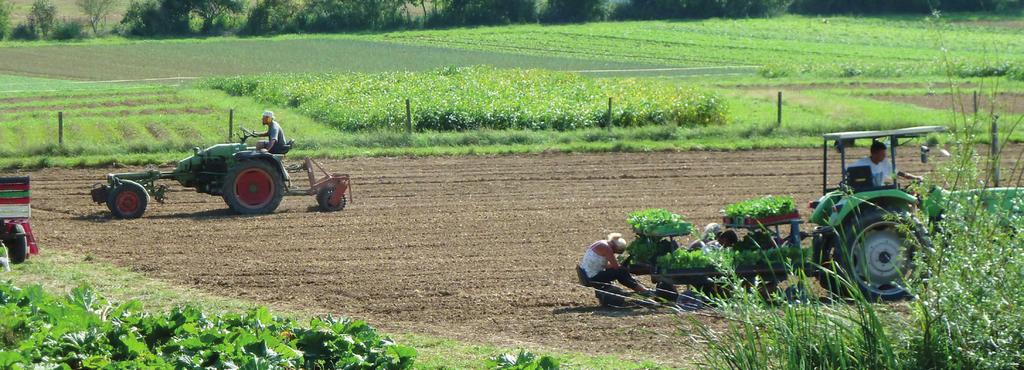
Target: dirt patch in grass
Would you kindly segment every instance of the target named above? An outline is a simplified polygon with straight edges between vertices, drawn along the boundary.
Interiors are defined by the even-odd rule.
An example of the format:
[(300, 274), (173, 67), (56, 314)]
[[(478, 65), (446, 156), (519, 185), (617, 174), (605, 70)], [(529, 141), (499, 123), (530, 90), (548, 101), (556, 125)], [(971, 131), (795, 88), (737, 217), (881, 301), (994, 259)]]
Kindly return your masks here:
[[(910, 104), (930, 109), (945, 110), (955, 107), (959, 111), (973, 112), (974, 108), (973, 97), (969, 95), (957, 97), (950, 94), (933, 94), (931, 95), (874, 95), (870, 98), (877, 100)], [(1024, 114), (1024, 94), (1016, 93), (1000, 93), (997, 99), (993, 99), (989, 96), (979, 96), (979, 111), (986, 112), (993, 108), (993, 101), (995, 105), (994, 108), (997, 113)]]

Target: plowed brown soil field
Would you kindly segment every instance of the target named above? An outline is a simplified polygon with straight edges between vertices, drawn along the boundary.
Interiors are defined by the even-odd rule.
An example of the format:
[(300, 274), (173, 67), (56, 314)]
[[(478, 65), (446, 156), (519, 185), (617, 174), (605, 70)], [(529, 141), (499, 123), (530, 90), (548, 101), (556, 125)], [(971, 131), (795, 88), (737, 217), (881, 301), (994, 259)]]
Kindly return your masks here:
[[(526, 346), (683, 363), (697, 355), (685, 333), (688, 323), (668, 312), (597, 310), (592, 292), (576, 286), (574, 267), (587, 245), (612, 231), (627, 232), (626, 213), (646, 207), (663, 207), (682, 214), (701, 226), (716, 219), (725, 204), (765, 194), (792, 195), (803, 205), (821, 194), (820, 150), (773, 150), (769, 151), (610, 154), (554, 154), (488, 157), (425, 158), (373, 158), (326, 162), (327, 167), (353, 174), (355, 202), (341, 213), (318, 213), (313, 197), (288, 197), (275, 214), (253, 217), (231, 215), (222, 199), (176, 188), (167, 204), (152, 204), (144, 218), (128, 221), (109, 219), (105, 206), (91, 203), (88, 192), (92, 184), (103, 179), (109, 169), (66, 170), (52, 169), (33, 172), (35, 225), (42, 247), (83, 254), (161, 279), (227, 296), (279, 306), (359, 317), (389, 331), (428, 334), (502, 346)], [(922, 170), (914, 154), (909, 152), (901, 169)]]

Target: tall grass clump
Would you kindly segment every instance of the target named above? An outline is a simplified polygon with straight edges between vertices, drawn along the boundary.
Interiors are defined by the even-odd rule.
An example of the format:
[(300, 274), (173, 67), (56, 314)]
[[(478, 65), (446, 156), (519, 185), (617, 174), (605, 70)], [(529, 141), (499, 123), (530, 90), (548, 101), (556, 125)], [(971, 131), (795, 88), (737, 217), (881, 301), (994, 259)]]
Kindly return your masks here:
[(631, 79), (590, 79), (573, 73), (484, 67), (462, 68), (444, 68), (426, 72), (394, 72), (375, 74), (348, 73), (340, 74), (291, 74), (220, 78), (204, 81), (205, 86), (222, 90), (234, 95), (250, 96), (268, 104), (296, 107), (308, 116), (347, 131), (385, 129), (400, 130), (406, 125), (405, 99), (411, 100), (414, 127), (419, 131), (458, 131), (488, 129), (570, 130), (606, 126), (608, 121), (608, 98), (612, 98), (611, 126), (634, 127), (656, 125), (699, 126), (721, 124), (726, 121), (726, 109), (723, 99), (714, 93), (657, 82)]

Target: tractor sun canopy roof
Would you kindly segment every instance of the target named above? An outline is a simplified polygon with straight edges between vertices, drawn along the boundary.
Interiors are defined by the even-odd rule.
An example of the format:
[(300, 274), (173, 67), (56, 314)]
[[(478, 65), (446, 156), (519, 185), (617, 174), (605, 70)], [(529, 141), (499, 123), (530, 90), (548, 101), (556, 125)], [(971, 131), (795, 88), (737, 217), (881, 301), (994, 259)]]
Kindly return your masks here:
[(931, 133), (935, 133), (946, 132), (947, 128), (939, 126), (921, 126), (894, 130), (874, 131), (854, 131), (848, 132), (830, 133), (823, 135), (824, 139), (831, 141), (836, 140), (847, 141), (859, 139), (873, 138), (892, 137), (900, 138), (905, 137), (917, 137), (924, 136)]

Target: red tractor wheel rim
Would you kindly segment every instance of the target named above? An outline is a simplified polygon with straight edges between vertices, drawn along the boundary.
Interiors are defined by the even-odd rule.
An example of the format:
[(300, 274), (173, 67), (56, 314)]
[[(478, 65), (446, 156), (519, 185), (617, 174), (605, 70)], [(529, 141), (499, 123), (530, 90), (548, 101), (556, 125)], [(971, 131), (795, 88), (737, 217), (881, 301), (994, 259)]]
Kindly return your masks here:
[(124, 191), (117, 195), (116, 202), (116, 206), (118, 210), (123, 214), (130, 214), (135, 213), (138, 209), (140, 204), (140, 200), (139, 195), (132, 191)]
[(269, 173), (260, 169), (249, 169), (238, 175), (235, 185), (235, 192), (242, 205), (252, 208), (258, 208), (268, 204), (271, 200), (275, 190), (275, 185)]

